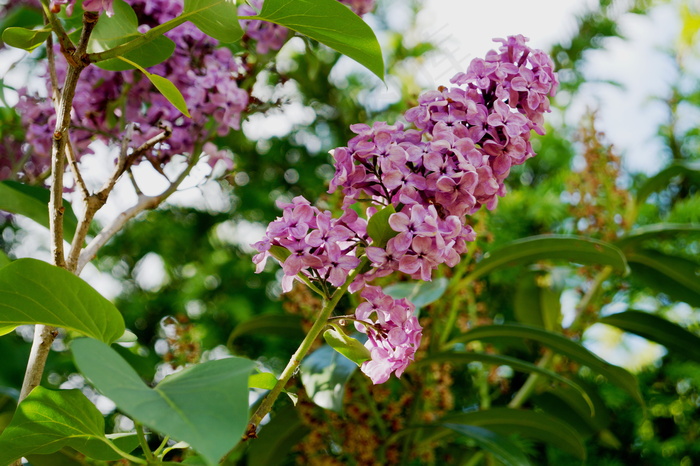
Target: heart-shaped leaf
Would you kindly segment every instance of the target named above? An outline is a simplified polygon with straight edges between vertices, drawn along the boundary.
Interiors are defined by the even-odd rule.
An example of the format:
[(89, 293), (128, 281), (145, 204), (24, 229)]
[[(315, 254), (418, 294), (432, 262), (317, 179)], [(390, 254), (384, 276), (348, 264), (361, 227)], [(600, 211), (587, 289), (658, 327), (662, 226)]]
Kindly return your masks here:
[(368, 219), (367, 232), (372, 240), (372, 246), (374, 246), (382, 248), (386, 246), (388, 240), (396, 236), (398, 232), (394, 231), (389, 224), (389, 219), (392, 214), (396, 213), (393, 205), (388, 205), (377, 212)]
[[(0, 436), (0, 464), (9, 464), (22, 457), (34, 454), (47, 454), (55, 452), (64, 447), (71, 447), (91, 458), (105, 461), (122, 459), (110, 446), (110, 442), (104, 434), (104, 417), (80, 390), (71, 390), (51, 391), (40, 386), (35, 388), (19, 406), (10, 423)], [(124, 451), (131, 452), (138, 444), (137, 436), (129, 436), (114, 442)]]
[[(122, 0), (115, 0), (113, 4), (115, 14), (111, 17), (105, 15), (101, 16), (91, 36), (88, 48), (89, 53), (103, 52), (143, 36), (138, 30), (138, 19), (132, 7)], [(171, 56), (175, 49), (175, 45), (173, 41), (162, 35), (158, 35), (147, 43), (133, 50), (124, 53), (123, 57), (145, 68), (161, 63)], [(117, 58), (95, 62), (97, 66), (106, 70), (115, 71), (121, 71), (135, 68), (134, 66)]]
[(134, 419), (154, 430), (190, 444), (210, 465), (214, 465), (240, 440), (248, 421), (248, 377), (254, 366), (252, 361), (241, 358), (230, 358), (210, 361), (192, 366), (167, 377), (153, 389), (149, 388), (129, 365), (110, 347), (96, 340), (85, 338), (76, 340), (71, 345), (77, 367), (102, 393), (113, 401), (119, 409)]
[(371, 356), (369, 350), (361, 343), (357, 340), (348, 336), (341, 330), (334, 328), (332, 328), (325, 331), (323, 335), (326, 342), (335, 350), (359, 366), (364, 362), (370, 360)]
[(44, 324), (67, 329), (110, 343), (118, 339), (124, 333), (125, 325), (122, 316), (113, 304), (102, 296), (83, 280), (67, 271), (38, 260), (25, 258), (16, 260), (0, 269), (0, 331), (26, 324)]

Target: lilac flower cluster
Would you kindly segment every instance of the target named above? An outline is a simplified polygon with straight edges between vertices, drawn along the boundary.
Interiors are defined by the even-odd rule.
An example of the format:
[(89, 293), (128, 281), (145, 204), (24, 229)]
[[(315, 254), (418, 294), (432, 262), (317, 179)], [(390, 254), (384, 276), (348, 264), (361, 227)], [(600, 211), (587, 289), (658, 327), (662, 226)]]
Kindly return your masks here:
[(359, 244), (366, 241), (366, 228), (367, 222), (350, 209), (340, 218), (333, 218), (330, 211), (321, 211), (314, 207), (304, 197), (298, 196), (290, 203), (278, 202), (278, 206), (283, 210), (283, 216), (269, 224), (266, 237), (254, 246), (261, 252), (252, 259), (257, 265), (256, 272), (261, 272), (265, 265), (267, 258), (272, 256), (271, 246), (278, 246), (286, 249), (290, 254), (282, 263), (284, 274), (282, 286), (284, 292), (291, 291), (293, 280), (301, 273), (316, 281), (329, 283), (336, 287), (342, 286), (349, 272), (355, 269), (360, 263), (360, 259), (349, 253)]
[(415, 306), (405, 298), (396, 300), (383, 293), (381, 287), (375, 286), (366, 286), (360, 296), (367, 301), (360, 304), (356, 311), (355, 316), (360, 322), (355, 322), (355, 327), (359, 332), (367, 334), (368, 339), (365, 345), (369, 350), (371, 355), (371, 360), (363, 363), (362, 370), (370, 377), (374, 384), (385, 383), (393, 371), (399, 378), (408, 364), (414, 360), (414, 355), (420, 344), (422, 336), (422, 329), (415, 314)]
[[(238, 81), (246, 72), (243, 66), (228, 48), (217, 47), (217, 41), (204, 34), (188, 22), (165, 34), (177, 44), (173, 55), (166, 61), (149, 69), (152, 73), (167, 77), (182, 93), (192, 118), (186, 118), (163, 97), (140, 71), (111, 72), (92, 66), (85, 69), (78, 84), (72, 110), (71, 140), (79, 156), (90, 152), (89, 146), (95, 139), (110, 144), (121, 140), (125, 122), (135, 123), (131, 146), (137, 147), (162, 131), (165, 126), (172, 130), (171, 138), (155, 147), (147, 156), (152, 162), (165, 163), (175, 154), (190, 154), (197, 141), (204, 141), (210, 135), (211, 119), (219, 135), (224, 135), (231, 129), (239, 129), (241, 116), (250, 101), (248, 92), (238, 87)], [(27, 130), (26, 139), (32, 160), (46, 168), (50, 159), (50, 146), (55, 117), (51, 101), (29, 95), (25, 89), (21, 89), (17, 109)], [(138, 15), (142, 33), (152, 26), (171, 19), (182, 12), (183, 1), (160, 1), (128, 0)], [(64, 78), (67, 66), (61, 54), (57, 53), (57, 73), (60, 83)], [(230, 164), (230, 160), (208, 145), (209, 162), (213, 164), (220, 159)], [(43, 75), (49, 88), (48, 70)]]
[[(361, 123), (350, 128), (357, 134), (346, 146), (332, 150), (336, 170), (329, 192), (341, 189), (344, 195), (343, 214), (336, 224), (329, 216), (323, 231), (313, 224), (310, 203), (300, 198), (284, 206), (284, 216), (271, 223), (265, 239), (253, 245), (261, 252), (253, 258), (260, 272), (273, 246), (284, 248), (292, 254), (284, 261), (284, 290), (290, 289), (292, 281), (301, 274), (311, 281), (339, 286), (363, 252), (370, 264), (369, 270), (358, 274), (348, 290), (354, 292), (365, 289), (361, 296), (367, 300), (356, 312), (356, 318), (379, 330), (367, 341), (373, 357), (361, 367), (375, 381), (385, 381), (391, 371), (400, 376), (412, 357), (420, 330), (417, 321), (405, 329), (406, 317), (390, 310), (402, 305), (379, 296), (379, 291), (365, 285), (372, 280), (399, 271), (425, 281), (431, 280), (433, 271), (441, 264), (456, 265), (475, 235), (466, 218), (484, 206), (492, 210), (506, 191), (504, 181), (512, 167), (535, 155), (529, 140), (531, 130), (543, 135), (543, 114), (549, 111), (549, 97), (555, 94), (557, 83), (551, 59), (541, 51), (529, 48), (523, 35), (495, 40), (501, 43), (499, 50), (489, 52), (485, 59), (474, 59), (466, 72), (457, 74), (451, 81), (457, 86), (428, 92), (419, 97), (419, 105), (407, 111), (404, 118), (415, 127), (407, 130), (402, 124), (375, 123), (372, 127)], [(378, 210), (384, 208), (395, 209), (387, 221), (394, 237), (378, 241), (367, 234), (367, 225)], [(319, 251), (329, 252), (330, 246), (315, 246), (308, 240), (312, 237), (322, 237), (342, 245), (336, 249), (348, 259), (335, 255), (333, 283), (329, 281), (329, 258), (318, 258)], [(369, 200), (373, 205), (367, 209), (367, 222), (361, 221), (351, 206)], [(344, 232), (335, 238), (328, 233), (330, 225), (341, 226)], [(377, 324), (369, 321), (368, 305), (377, 313)], [(390, 332), (402, 332), (404, 328), (406, 338), (389, 337)]]

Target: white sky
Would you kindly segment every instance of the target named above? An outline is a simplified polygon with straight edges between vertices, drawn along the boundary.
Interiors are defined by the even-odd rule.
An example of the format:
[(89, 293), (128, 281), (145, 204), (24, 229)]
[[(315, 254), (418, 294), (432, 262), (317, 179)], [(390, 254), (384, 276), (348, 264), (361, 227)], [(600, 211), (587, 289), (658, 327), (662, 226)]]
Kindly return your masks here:
[[(661, 50), (672, 45), (677, 36), (680, 23), (674, 8), (667, 4), (654, 9), (650, 16), (625, 15), (620, 18), (620, 29), (629, 40), (612, 39), (605, 42), (606, 50), (588, 54), (584, 69), (588, 78), (602, 80), (614, 80), (623, 84), (622, 88), (603, 83), (588, 83), (581, 89), (581, 98), (568, 105), (566, 121), (574, 126), (586, 108), (599, 109), (599, 130), (603, 130), (619, 152), (623, 154), (626, 167), (633, 171), (643, 171), (650, 174), (659, 170), (665, 160), (660, 142), (655, 138), (657, 126), (666, 118), (664, 107), (658, 102), (652, 101), (651, 96), (666, 96), (675, 77), (673, 65)], [(590, 0), (495, 0), (487, 1), (465, 0), (428, 0), (419, 17), (419, 29), (423, 40), (433, 40), (439, 44), (444, 53), (429, 60), (421, 73), (427, 87), (448, 85), (450, 76), (465, 69), (469, 60), (493, 48), (491, 38), (517, 34), (522, 34), (531, 39), (530, 45), (544, 49), (571, 36), (576, 30), (575, 15), (598, 3)]]

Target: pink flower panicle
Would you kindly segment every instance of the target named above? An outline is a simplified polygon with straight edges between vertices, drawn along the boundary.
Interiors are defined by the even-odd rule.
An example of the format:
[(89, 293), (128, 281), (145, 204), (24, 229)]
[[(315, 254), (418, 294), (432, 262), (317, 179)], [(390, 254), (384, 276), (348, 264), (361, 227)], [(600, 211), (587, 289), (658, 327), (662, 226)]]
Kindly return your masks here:
[[(413, 128), (379, 122), (372, 125), (356, 124), (350, 128), (356, 135), (346, 146), (332, 150), (336, 171), (328, 192), (340, 189), (344, 195), (343, 218), (354, 214), (353, 204), (370, 198), (375, 206), (367, 210), (368, 221), (383, 206), (393, 206), (396, 212), (389, 216), (389, 226), (396, 234), (381, 247), (365, 234), (367, 223), (354, 216), (353, 222), (343, 224), (345, 235), (333, 253), (345, 254), (349, 260), (334, 255), (333, 282), (329, 281), (329, 259), (318, 257), (317, 250), (327, 254), (330, 248), (314, 249), (308, 239), (318, 227), (311, 222), (308, 212), (312, 209), (304, 199), (304, 209), (285, 208), (284, 217), (270, 224), (266, 238), (254, 246), (261, 252), (254, 259), (260, 270), (272, 244), (286, 248), (293, 254), (284, 261), (285, 279), (282, 289), (289, 290), (297, 273), (338, 286), (357, 260), (357, 246), (364, 246), (371, 269), (358, 276), (349, 289), (353, 292), (365, 289), (360, 296), (365, 299), (356, 312), (356, 318), (367, 322), (368, 341), (373, 360), (363, 364), (362, 369), (376, 383), (385, 382), (392, 371), (399, 377), (412, 357), (420, 338), (420, 325), (403, 311), (393, 311), (410, 305), (380, 294), (377, 287), (365, 286), (371, 280), (399, 271), (424, 281), (431, 280), (433, 271), (442, 263), (455, 267), (475, 235), (466, 218), (484, 206), (493, 210), (506, 191), (504, 182), (512, 166), (521, 164), (535, 154), (530, 143), (530, 132), (544, 134), (543, 114), (549, 111), (549, 97), (554, 95), (558, 84), (551, 59), (542, 51), (529, 48), (524, 37), (519, 35), (495, 40), (501, 43), (499, 50), (488, 52), (485, 59), (474, 59), (466, 71), (452, 78), (453, 87), (429, 91), (420, 96), (417, 106), (407, 111), (404, 116)], [(294, 225), (296, 233), (280, 229), (280, 225)], [(376, 321), (368, 320), (371, 313), (376, 312)]]

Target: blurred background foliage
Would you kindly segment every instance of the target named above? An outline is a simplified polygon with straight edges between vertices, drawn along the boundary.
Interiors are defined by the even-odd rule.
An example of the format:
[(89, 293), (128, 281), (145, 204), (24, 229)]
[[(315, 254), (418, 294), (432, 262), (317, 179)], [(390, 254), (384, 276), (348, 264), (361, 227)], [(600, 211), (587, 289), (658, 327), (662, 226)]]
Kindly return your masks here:
[[(502, 364), (436, 362), (411, 367), (402, 379), (374, 387), (358, 371), (326, 376), (344, 388), (333, 410), (321, 408), (306, 382), (298, 378), (288, 390), (300, 396), (295, 409), (289, 400), (277, 404), (275, 418), (250, 445), (242, 445), (228, 461), (232, 464), (499, 464), (479, 448), (478, 436), (454, 436), (444, 429), (427, 432), (405, 427), (425, 425), (447, 416), (491, 410), (491, 423), (477, 424), (508, 436), (534, 464), (582, 464), (575, 446), (533, 436), (534, 425), (518, 430), (505, 407), (527, 408), (551, 424), (545, 438), (563, 422), (585, 441), (585, 462), (597, 465), (700, 465), (700, 359), (694, 351), (663, 351), (647, 341), (599, 323), (608, 314), (635, 309), (675, 322), (695, 336), (700, 333), (700, 292), (698, 226), (700, 222), (700, 124), (678, 124), (679, 115), (700, 111), (700, 74), (685, 65), (689, 55), (698, 55), (697, 12), (689, 2), (676, 2), (684, 22), (676, 50), (668, 50), (681, 73), (671, 95), (658, 96), (668, 107), (668, 121), (657, 130), (666, 147), (665, 166), (655, 175), (624, 172), (619, 155), (607, 141), (593, 110), (575, 127), (559, 123), (534, 141), (538, 156), (515, 169), (508, 180), (509, 192), (494, 212), (480, 212), (472, 218), (479, 238), (456, 270), (443, 270), (435, 289), (413, 292), (415, 285), (403, 283), (415, 299), (434, 293), (440, 300), (425, 299), (420, 319), (426, 330), (420, 358), (433, 356), (440, 347), (441, 325), (457, 309), (455, 325), (461, 332), (480, 326), (517, 322), (539, 325), (578, 341), (598, 340), (592, 347), (634, 368), (645, 404), (644, 409), (627, 393), (571, 359), (558, 355), (549, 358), (550, 368), (584, 385), (597, 409), (592, 417), (563, 386), (540, 382), (528, 399), (513, 407), (511, 400), (529, 377)], [(265, 225), (279, 214), (274, 201), (302, 195), (327, 208), (337, 207), (340, 198), (325, 193), (333, 171), (327, 151), (343, 144), (352, 136), (348, 126), (357, 122), (394, 121), (416, 101), (421, 86), (407, 69), (435, 50), (432, 44), (403, 41), (405, 31), (387, 30), (386, 16), (401, 8), (414, 19), (421, 2), (380, 1), (371, 23), (381, 33), (391, 88), (401, 97), (380, 106), (372, 98), (378, 84), (362, 72), (337, 72), (347, 68), (337, 54), (297, 37), (279, 56), (257, 56), (244, 48), (237, 49), (257, 71), (256, 90), (248, 128), (264, 136), (251, 140), (245, 132), (234, 132), (215, 143), (234, 152), (235, 170), (218, 181), (232, 208), (221, 211), (170, 204), (135, 220), (101, 252), (94, 264), (119, 284), (115, 302), (139, 343), (119, 350), (147, 381), (157, 380), (177, 367), (231, 353), (252, 358), (272, 372), (281, 370), (311, 321), (319, 302), (298, 285), (289, 295), (280, 296), (278, 266), (255, 276), (249, 244), (261, 237)], [(618, 244), (628, 255), (633, 273), (627, 278), (596, 265), (578, 266), (551, 261), (500, 270), (466, 283), (461, 281), (485, 254), (520, 238), (551, 233), (582, 236)], [(603, 0), (578, 18), (578, 29), (570, 39), (552, 47), (563, 89), (571, 99), (585, 82), (581, 64), (589, 51), (606, 47), (606, 38), (621, 36), (617, 21), (622, 3), (630, 14), (647, 15), (660, 1), (615, 2)], [(0, 430), (9, 421), (28, 355), (30, 331), (22, 329), (0, 339)], [(46, 387), (87, 387), (75, 371), (65, 345), (59, 340), (47, 366)], [(466, 349), (509, 355), (532, 363), (544, 360), (548, 350), (523, 339), (467, 344)], [(626, 249), (620, 238), (649, 224), (668, 228), (681, 224), (689, 228), (640, 240), (645, 249)], [(7, 217), (1, 223), (0, 247), (11, 257), (25, 237), (15, 218)], [(630, 260), (636, 254), (680, 264), (692, 273), (681, 283), (645, 260)], [(13, 108), (1, 107), (2, 139), (22, 137)], [(113, 430), (129, 429), (122, 416), (101, 405)], [(296, 121), (301, 107), (305, 116), (285, 130), (274, 127), (284, 115)], [(653, 332), (646, 337), (662, 342)]]

